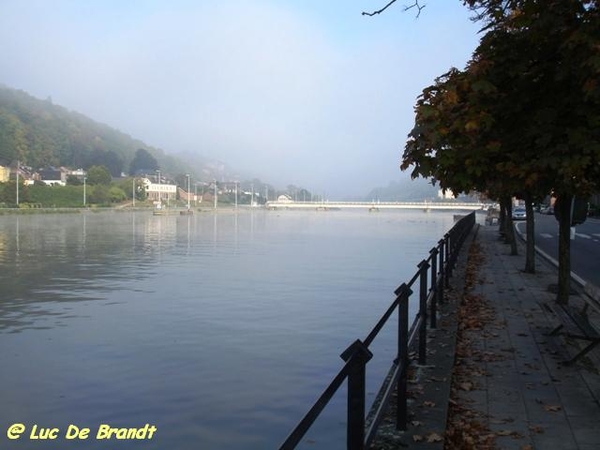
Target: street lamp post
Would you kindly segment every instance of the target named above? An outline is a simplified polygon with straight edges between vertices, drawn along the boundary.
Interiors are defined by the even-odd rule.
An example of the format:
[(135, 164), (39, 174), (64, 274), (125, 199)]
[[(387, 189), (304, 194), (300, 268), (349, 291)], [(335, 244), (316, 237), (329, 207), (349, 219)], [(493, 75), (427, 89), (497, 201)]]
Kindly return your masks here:
[(135, 193), (136, 195), (135, 188), (135, 178), (136, 177), (132, 178), (132, 197), (133, 207), (135, 207)]
[(83, 206), (86, 207), (86, 175), (84, 175), (83, 180)]
[(217, 207), (218, 200), (217, 197), (218, 193), (217, 188), (217, 181), (215, 178), (214, 183), (214, 208), (216, 211)]
[(16, 204), (18, 208), (19, 206), (19, 171), (20, 163), (18, 159), (17, 161), (16, 180)]
[(158, 199), (159, 207), (162, 206), (161, 203), (161, 190), (160, 186), (161, 182), (160, 175), (160, 170), (156, 170), (157, 174), (158, 182)]
[(188, 174), (186, 174), (187, 180), (187, 209), (189, 212), (190, 208), (190, 175)]

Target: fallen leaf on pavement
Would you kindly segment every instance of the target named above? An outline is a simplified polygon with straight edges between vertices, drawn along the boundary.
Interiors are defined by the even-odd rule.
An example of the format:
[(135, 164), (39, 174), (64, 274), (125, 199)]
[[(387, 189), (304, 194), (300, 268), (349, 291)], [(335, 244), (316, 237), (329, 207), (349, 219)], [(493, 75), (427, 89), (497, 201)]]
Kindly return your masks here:
[(563, 408), (559, 405), (545, 405), (544, 408), (546, 411), (551, 412), (556, 412), (561, 410)]
[(496, 432), (496, 435), (501, 436), (508, 436), (512, 434), (514, 432), (510, 430), (501, 430)]
[(469, 382), (464, 382), (460, 384), (460, 388), (465, 391), (471, 391), (473, 387), (473, 384)]
[(433, 432), (426, 436), (426, 439), (428, 443), (441, 442), (443, 439), (440, 435), (434, 432)]

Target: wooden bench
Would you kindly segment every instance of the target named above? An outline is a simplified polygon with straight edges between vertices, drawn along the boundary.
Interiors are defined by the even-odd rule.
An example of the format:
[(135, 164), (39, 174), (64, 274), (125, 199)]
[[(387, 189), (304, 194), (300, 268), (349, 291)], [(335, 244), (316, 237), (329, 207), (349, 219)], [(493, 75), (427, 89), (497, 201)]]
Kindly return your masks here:
[[(557, 303), (546, 303), (545, 305), (560, 318), (561, 323), (551, 331), (548, 335), (552, 336), (561, 334), (575, 339), (584, 340), (590, 342), (586, 347), (581, 350), (572, 358), (563, 363), (569, 365), (573, 363), (590, 351), (600, 343), (600, 332), (590, 322), (587, 313), (588, 303), (580, 310), (571, 306)], [(571, 329), (565, 331), (562, 329), (566, 327)]]

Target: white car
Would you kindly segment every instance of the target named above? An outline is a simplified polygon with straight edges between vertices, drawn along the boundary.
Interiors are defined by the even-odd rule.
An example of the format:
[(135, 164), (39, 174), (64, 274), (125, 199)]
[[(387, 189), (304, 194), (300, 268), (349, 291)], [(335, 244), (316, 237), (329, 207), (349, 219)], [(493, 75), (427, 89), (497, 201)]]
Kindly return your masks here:
[(526, 220), (526, 212), (525, 208), (519, 207), (517, 207), (512, 210), (512, 219), (515, 220)]

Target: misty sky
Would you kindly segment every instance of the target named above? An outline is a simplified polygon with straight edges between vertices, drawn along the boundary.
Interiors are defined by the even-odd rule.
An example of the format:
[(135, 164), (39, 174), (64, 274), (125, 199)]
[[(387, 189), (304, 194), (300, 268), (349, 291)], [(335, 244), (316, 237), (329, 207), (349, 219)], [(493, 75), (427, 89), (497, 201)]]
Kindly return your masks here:
[(403, 6), (413, 0), (400, 0), (378, 17), (361, 16), (362, 11), (382, 8), (389, 0), (67, 0), (0, 0), (0, 82), (44, 99), (50, 96), (54, 102), (103, 122), (170, 153), (192, 151), (223, 161), (232, 167), (280, 187), (293, 183), (332, 197), (348, 194), (366, 194), (370, 189), (407, 176), (398, 167), (406, 136), (413, 126), (415, 101), (422, 89), (451, 67), (463, 68), (477, 44), (479, 24), (473, 23), (461, 0), (430, 0), (418, 19), (414, 10), (403, 12)]

